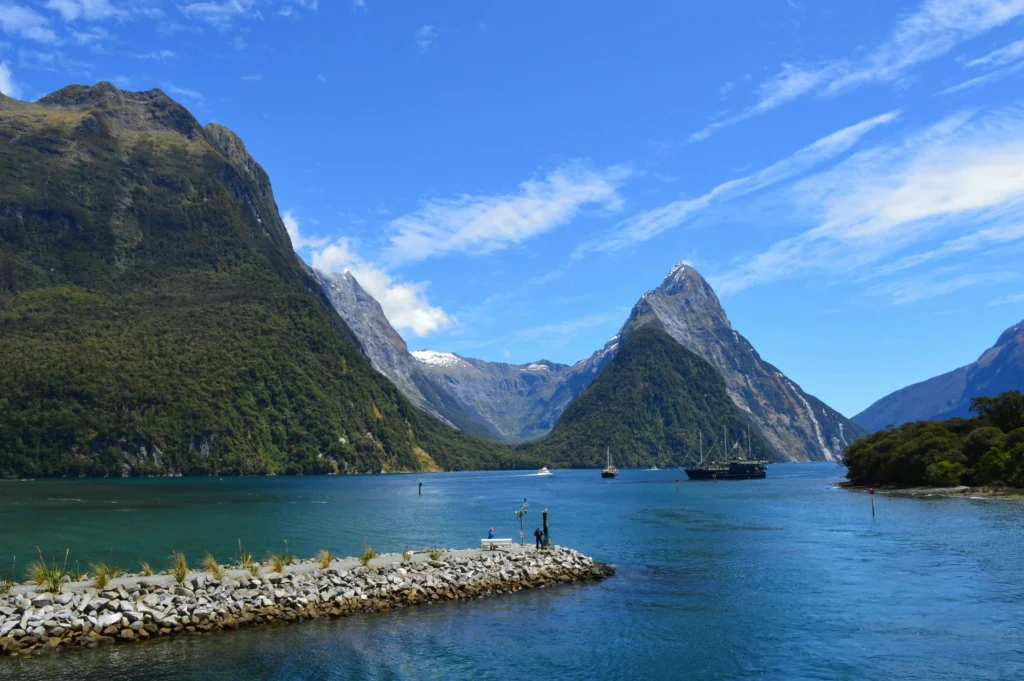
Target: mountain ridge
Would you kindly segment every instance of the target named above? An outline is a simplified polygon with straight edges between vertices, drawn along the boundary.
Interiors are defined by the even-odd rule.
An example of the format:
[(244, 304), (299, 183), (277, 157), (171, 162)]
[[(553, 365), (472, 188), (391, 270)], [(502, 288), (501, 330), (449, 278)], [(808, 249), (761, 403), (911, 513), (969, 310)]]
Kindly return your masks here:
[(1024, 320), (1004, 330), (993, 345), (982, 353), (976, 361), (926, 380), (904, 387), (878, 400), (855, 416), (853, 420), (869, 431), (875, 432), (890, 425), (897, 426), (913, 421), (937, 421), (953, 417), (968, 418), (970, 414), (970, 399), (976, 397), (991, 397), (1012, 390), (1024, 390)]

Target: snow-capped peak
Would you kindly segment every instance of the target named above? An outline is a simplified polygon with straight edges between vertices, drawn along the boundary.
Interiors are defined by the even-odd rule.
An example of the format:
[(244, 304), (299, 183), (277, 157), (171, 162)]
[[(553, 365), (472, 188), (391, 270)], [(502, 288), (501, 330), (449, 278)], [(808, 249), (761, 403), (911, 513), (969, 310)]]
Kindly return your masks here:
[(550, 367), (545, 364), (539, 363), (532, 363), (524, 368), (529, 371), (532, 370), (537, 370), (550, 371)]
[(411, 353), (415, 359), (424, 364), (445, 367), (463, 366), (469, 364), (458, 356), (451, 353), (445, 353), (428, 350), (419, 350)]

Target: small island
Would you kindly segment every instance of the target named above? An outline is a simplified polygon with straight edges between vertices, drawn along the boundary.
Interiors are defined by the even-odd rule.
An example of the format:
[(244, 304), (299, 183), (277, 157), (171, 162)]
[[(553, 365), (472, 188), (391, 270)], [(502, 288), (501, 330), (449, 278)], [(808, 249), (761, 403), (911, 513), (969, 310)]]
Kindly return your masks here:
[(877, 487), (882, 491), (897, 491), (902, 493), (992, 496), (1024, 496), (1024, 393), (1009, 390), (994, 397), (972, 398), (972, 418), (914, 422), (887, 428), (856, 441), (847, 448), (843, 461), (848, 470), (846, 487)]

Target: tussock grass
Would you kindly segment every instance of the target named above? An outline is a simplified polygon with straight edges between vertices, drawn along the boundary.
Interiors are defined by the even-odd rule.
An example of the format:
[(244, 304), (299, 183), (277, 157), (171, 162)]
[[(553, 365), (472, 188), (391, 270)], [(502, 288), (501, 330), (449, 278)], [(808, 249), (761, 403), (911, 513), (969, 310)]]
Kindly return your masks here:
[(51, 563), (47, 563), (42, 554), (41, 550), (37, 548), (40, 558), (29, 567), (30, 580), (48, 592), (56, 594), (60, 592), (64, 584), (69, 581), (69, 575), (67, 564), (69, 549), (66, 549), (65, 558), (63, 564), (58, 564), (56, 556), (52, 559)]
[(407, 550), (402, 553), (402, 561), (405, 562), (409, 562), (411, 561), (413, 556), (413, 552)]
[(285, 561), (285, 557), (281, 554), (271, 554), (269, 561), (274, 572), (283, 573), (286, 564)]
[(253, 562), (249, 565), (248, 569), (251, 575), (255, 577), (259, 577), (261, 572), (262, 566), (261, 562)]
[(149, 563), (145, 561), (139, 561), (139, 565), (141, 574), (148, 577), (153, 575), (153, 571)]
[(334, 560), (335, 556), (328, 550), (324, 549), (318, 552), (317, 561), (321, 569), (326, 570), (330, 567), (330, 563)]
[(294, 564), (295, 560), (295, 556), (290, 552), (287, 540), (284, 540), (284, 544), (285, 548), (284, 552), (282, 556), (285, 565), (290, 565)]
[(435, 548), (429, 548), (424, 550), (431, 560), (435, 561), (440, 560), (443, 552), (439, 549)]
[(85, 571), (81, 570), (79, 562), (76, 559), (76, 568), (73, 570), (69, 570), (69, 582), (80, 582), (86, 580), (89, 576), (89, 571)]
[(235, 565), (240, 569), (248, 570), (252, 573), (252, 568), (255, 564), (258, 570), (259, 563), (255, 561), (252, 553), (247, 551), (243, 550), (242, 544), (239, 538), (238, 542), (239, 550), (238, 555), (235, 561)]
[(375, 558), (377, 555), (373, 548), (368, 545), (366, 545), (363, 552), (358, 556), (358, 558), (362, 566), (367, 566), (371, 560)]
[(219, 581), (223, 579), (224, 573), (224, 568), (218, 564), (216, 560), (209, 552), (204, 558), (203, 565), (205, 569), (209, 572)]
[(171, 572), (178, 584), (183, 584), (186, 578), (189, 573), (189, 569), (186, 557), (184, 553), (180, 551), (174, 551), (172, 554)]
[(9, 593), (10, 589), (15, 585), (14, 576), (16, 572), (16, 555), (12, 557), (12, 569), (10, 575), (6, 575), (0, 576), (0, 594), (5, 594)]

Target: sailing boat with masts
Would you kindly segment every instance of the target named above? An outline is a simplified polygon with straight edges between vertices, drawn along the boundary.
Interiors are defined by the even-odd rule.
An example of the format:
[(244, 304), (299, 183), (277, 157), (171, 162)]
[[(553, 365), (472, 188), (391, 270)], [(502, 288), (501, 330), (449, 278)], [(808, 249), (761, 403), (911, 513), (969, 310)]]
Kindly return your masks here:
[[(701, 446), (701, 461), (696, 465), (685, 468), (684, 471), (691, 480), (721, 480), (754, 479), (765, 478), (767, 472), (766, 461), (747, 458), (742, 459), (729, 457), (727, 429), (723, 426), (723, 438), (722, 451), (724, 455), (724, 461), (704, 461), (702, 442), (702, 431), (699, 435)], [(746, 456), (750, 457), (749, 430), (747, 430), (747, 449)], [(738, 441), (733, 448), (738, 446)]]
[(618, 469), (613, 465), (610, 450), (611, 449), (606, 447), (606, 453), (607, 465), (602, 471), (602, 478), (614, 478), (618, 476)]

